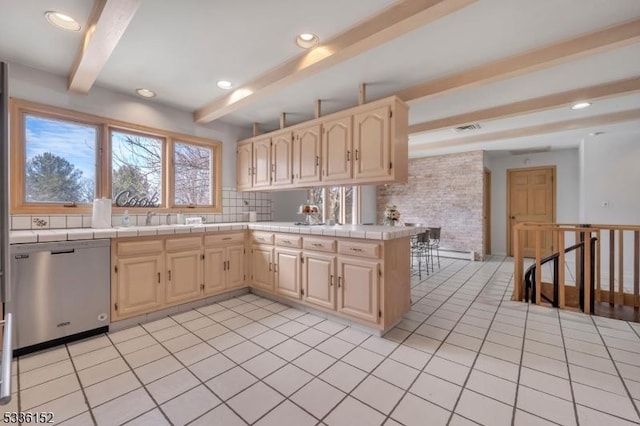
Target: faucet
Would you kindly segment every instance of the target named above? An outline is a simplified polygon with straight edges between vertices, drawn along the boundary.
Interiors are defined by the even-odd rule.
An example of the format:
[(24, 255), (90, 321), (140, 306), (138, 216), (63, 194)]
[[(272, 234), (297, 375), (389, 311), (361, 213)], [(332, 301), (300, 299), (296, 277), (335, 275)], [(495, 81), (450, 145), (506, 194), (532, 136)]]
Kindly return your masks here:
[(157, 214), (151, 211), (149, 211), (146, 213), (146, 217), (145, 224), (146, 226), (150, 226), (151, 224), (151, 218)]

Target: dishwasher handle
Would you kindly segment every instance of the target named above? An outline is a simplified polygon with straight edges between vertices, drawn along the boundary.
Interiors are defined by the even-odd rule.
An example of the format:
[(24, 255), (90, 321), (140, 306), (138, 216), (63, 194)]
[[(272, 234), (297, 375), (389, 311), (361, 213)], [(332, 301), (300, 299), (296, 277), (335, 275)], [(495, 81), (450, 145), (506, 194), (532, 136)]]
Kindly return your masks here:
[(75, 253), (75, 249), (67, 249), (69, 250), (52, 251), (50, 252), (52, 256), (53, 255), (66, 254), (71, 254)]
[(11, 399), (11, 383), (12, 341), (12, 313), (5, 313), (5, 320), (0, 322), (4, 327), (4, 332), (2, 346), (2, 352), (0, 384), (0, 405), (4, 405), (9, 403)]

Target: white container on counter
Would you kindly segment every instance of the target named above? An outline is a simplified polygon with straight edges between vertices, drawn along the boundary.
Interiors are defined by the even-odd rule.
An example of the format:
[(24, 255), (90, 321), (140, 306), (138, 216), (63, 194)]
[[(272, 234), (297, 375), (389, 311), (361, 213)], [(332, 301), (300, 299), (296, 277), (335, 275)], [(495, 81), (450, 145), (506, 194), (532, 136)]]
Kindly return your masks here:
[(112, 200), (105, 198), (99, 199), (94, 199), (93, 203), (92, 212), (92, 228), (102, 229), (103, 228), (111, 228)]

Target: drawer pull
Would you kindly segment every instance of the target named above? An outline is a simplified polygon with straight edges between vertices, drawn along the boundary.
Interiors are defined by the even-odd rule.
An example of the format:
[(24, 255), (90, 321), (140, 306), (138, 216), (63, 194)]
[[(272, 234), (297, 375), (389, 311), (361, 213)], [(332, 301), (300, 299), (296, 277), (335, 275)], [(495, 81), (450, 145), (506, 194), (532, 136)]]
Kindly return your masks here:
[(222, 240), (230, 240), (233, 238), (231, 237), (223, 237)]
[(360, 248), (349, 247), (351, 248), (348, 248), (352, 251), (358, 252), (362, 252), (364, 251)]
[(226, 261), (223, 261), (223, 271), (226, 271)]
[(168, 270), (168, 280), (171, 281), (172, 279), (172, 277), (171, 270)]
[(341, 281), (342, 277), (340, 275), (338, 278), (338, 288), (341, 288)]
[(321, 243), (311, 243), (312, 246), (317, 247), (321, 247), (324, 245)]
[(269, 262), (269, 272), (273, 271), (272, 270), (272, 264), (273, 263)]
[(291, 244), (291, 240), (281, 240), (283, 244), (284, 243), (287, 244)]

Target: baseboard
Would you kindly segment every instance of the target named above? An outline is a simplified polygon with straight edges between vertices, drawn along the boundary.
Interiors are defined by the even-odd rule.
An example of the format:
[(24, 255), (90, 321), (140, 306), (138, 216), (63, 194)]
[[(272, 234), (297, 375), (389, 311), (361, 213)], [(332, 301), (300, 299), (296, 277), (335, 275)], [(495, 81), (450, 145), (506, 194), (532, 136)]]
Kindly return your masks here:
[[(475, 252), (471, 251), (456, 250), (443, 248), (440, 248), (439, 251), (440, 257), (446, 258), (450, 258), (464, 260), (468, 260), (475, 261)], [(436, 254), (434, 250), (434, 255)]]

